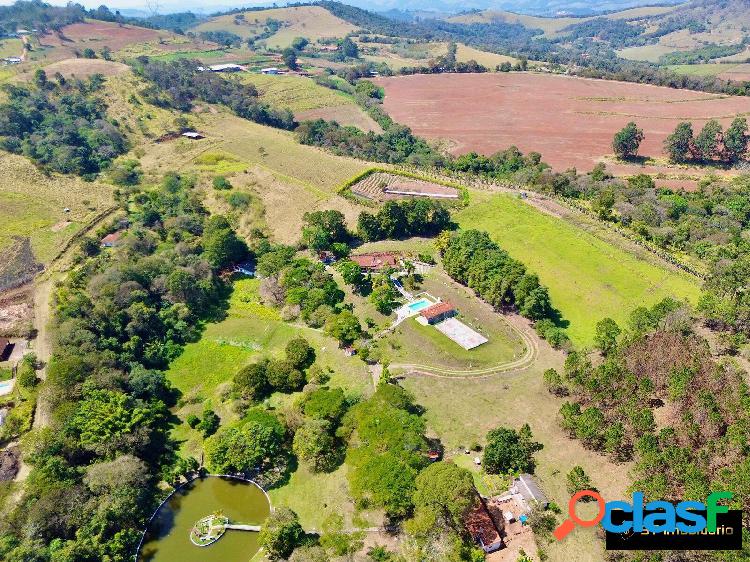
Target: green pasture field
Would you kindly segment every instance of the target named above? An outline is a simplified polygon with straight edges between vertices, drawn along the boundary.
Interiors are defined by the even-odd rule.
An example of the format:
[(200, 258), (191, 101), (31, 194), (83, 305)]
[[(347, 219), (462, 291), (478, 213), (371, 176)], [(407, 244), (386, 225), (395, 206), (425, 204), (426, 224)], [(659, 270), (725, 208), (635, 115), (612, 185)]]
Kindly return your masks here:
[(474, 204), (454, 215), (462, 229), (470, 228), (488, 231), (495, 241), (515, 258), (526, 264), (529, 270), (539, 275), (541, 282), (549, 288), (552, 304), (560, 310), (564, 319), (570, 322), (568, 333), (574, 344), (587, 347), (592, 344), (596, 324), (602, 317), (611, 317), (621, 324), (625, 323), (631, 310), (640, 305), (650, 305), (668, 296), (696, 303), (700, 290), (699, 282), (691, 276), (645, 260), (565, 221), (540, 212), (513, 196), (503, 194), (493, 195), (474, 193)]
[(345, 105), (354, 105), (353, 98), (344, 93), (320, 86), (311, 79), (306, 77), (289, 75), (283, 76), (273, 76), (251, 73), (242, 73), (241, 79), (252, 84), (257, 88), (262, 99), (275, 107), (287, 108), (296, 113), (307, 110)]
[(716, 76), (722, 73), (730, 71), (739, 64), (704, 63), (706, 64), (697, 64), (691, 65), (687, 64), (675, 65), (669, 65), (668, 68), (680, 74), (703, 77), (708, 76)]
[(21, 39), (13, 38), (7, 38), (0, 41), (0, 58), (11, 57), (20, 57), (23, 52), (23, 43)]

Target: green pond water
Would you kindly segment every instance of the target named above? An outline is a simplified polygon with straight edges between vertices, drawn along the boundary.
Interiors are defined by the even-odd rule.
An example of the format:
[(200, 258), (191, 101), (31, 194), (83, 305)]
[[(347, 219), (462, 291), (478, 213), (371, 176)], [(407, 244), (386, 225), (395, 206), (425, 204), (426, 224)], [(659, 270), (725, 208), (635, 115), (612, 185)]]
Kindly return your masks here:
[(192, 544), (189, 535), (194, 524), (202, 518), (220, 509), (234, 524), (261, 525), (270, 513), (270, 506), (267, 497), (261, 489), (252, 483), (241, 480), (218, 477), (207, 477), (194, 481), (177, 492), (160, 509), (149, 528), (147, 539), (140, 551), (139, 562), (247, 562), (258, 550), (257, 533), (237, 530), (227, 530), (217, 542), (205, 547), (199, 547)]

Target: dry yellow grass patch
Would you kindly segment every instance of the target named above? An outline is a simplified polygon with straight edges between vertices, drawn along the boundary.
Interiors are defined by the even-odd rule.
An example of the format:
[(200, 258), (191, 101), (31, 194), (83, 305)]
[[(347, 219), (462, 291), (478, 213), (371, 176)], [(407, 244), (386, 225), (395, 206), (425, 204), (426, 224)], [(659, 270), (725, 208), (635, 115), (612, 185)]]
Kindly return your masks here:
[(236, 18), (241, 14), (234, 14), (216, 17), (194, 28), (194, 32), (225, 30), (245, 38), (253, 37), (262, 32), (266, 20), (273, 19), (285, 22), (280, 30), (265, 41), (268, 46), (276, 48), (282, 48), (290, 46), (292, 40), (298, 36), (303, 36), (314, 42), (319, 39), (328, 38), (342, 37), (357, 29), (357, 27), (335, 16), (320, 6), (295, 6), (297, 7), (276, 8), (258, 11), (243, 12), (244, 20)]
[(129, 67), (125, 64), (117, 62), (100, 59), (71, 58), (49, 64), (43, 68), (49, 77), (58, 72), (67, 77), (74, 76), (80, 78), (86, 78), (94, 74), (101, 74), (105, 76), (114, 76), (123, 74), (129, 71)]
[(35, 257), (43, 263), (49, 262), (63, 247), (71, 237), (100, 213), (113, 205), (112, 187), (98, 182), (87, 182), (77, 177), (43, 173), (24, 157), (1, 152), (0, 157), (0, 169), (2, 176), (13, 180), (0, 182), (0, 256), (13, 244), (13, 237), (29, 237)]

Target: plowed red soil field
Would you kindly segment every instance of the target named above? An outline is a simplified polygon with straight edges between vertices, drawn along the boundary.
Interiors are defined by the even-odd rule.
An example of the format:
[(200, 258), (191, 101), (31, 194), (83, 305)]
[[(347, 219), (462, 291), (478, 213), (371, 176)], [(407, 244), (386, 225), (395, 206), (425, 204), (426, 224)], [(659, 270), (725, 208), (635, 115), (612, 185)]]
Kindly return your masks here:
[[(430, 139), (449, 140), (451, 153), (460, 154), (472, 151), (487, 154), (515, 145), (524, 152), (536, 151), (541, 153), (544, 161), (559, 170), (574, 167), (587, 172), (603, 157), (612, 153), (611, 143), (614, 133), (632, 120), (646, 133), (640, 152), (642, 156), (663, 157), (662, 142), (681, 120), (692, 121), (696, 133), (710, 118), (717, 118), (726, 127), (735, 116), (750, 113), (750, 99), (630, 83), (531, 73), (489, 73), (425, 75), (379, 78), (374, 81), (385, 88), (384, 109), (397, 121), (410, 126), (415, 133)], [(626, 166), (611, 166), (616, 173), (625, 174), (651, 170)]]
[(51, 46), (69, 46), (75, 44), (81, 48), (91, 47), (97, 50), (106, 45), (114, 51), (135, 43), (139, 43), (157, 40), (161, 37), (170, 37), (170, 32), (125, 25), (121, 26), (115, 23), (98, 21), (82, 23), (76, 23), (63, 27), (61, 33), (51, 33), (44, 36), (41, 40), (42, 45)]

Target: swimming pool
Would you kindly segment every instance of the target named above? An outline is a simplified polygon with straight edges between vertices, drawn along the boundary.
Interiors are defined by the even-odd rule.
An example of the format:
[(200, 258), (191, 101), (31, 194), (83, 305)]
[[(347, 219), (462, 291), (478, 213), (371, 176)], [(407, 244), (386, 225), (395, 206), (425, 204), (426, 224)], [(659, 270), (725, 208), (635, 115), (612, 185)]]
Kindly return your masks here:
[(408, 304), (408, 308), (413, 312), (418, 312), (432, 305), (433, 303), (426, 299), (422, 298), (422, 299), (416, 301)]

